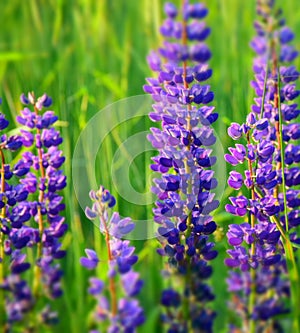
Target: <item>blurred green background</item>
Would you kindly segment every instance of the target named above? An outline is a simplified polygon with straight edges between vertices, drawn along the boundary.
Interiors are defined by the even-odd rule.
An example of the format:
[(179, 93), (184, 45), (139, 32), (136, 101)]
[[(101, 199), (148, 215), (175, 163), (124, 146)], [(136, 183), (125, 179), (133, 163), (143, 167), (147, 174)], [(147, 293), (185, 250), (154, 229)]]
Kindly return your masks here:
[[(102, 239), (95, 227), (85, 217), (74, 196), (71, 174), (72, 156), (78, 136), (91, 117), (100, 110), (113, 102), (126, 97), (142, 94), (145, 77), (151, 76), (146, 61), (146, 56), (150, 49), (157, 48), (161, 40), (158, 31), (163, 17), (162, 10), (164, 1), (158, 0), (1, 0), (0, 5), (0, 95), (3, 99), (2, 110), (12, 122), (21, 108), (19, 96), (22, 92), (35, 91), (37, 97), (46, 91), (54, 100), (53, 108), (59, 115), (62, 134), (64, 138), (63, 149), (67, 157), (65, 171), (68, 177), (68, 186), (64, 193), (67, 205), (66, 218), (70, 227), (63, 245), (69, 252), (63, 264), (65, 272), (64, 285), (65, 293), (63, 299), (56, 302), (55, 306), (60, 313), (61, 322), (52, 332), (87, 332), (89, 315), (93, 302), (86, 293), (88, 275), (79, 265), (79, 258), (84, 255), (84, 248), (96, 246), (101, 252)], [(253, 96), (249, 83), (253, 76), (251, 66), (253, 54), (248, 44), (254, 33), (252, 25), (255, 15), (255, 0), (206, 0), (210, 13), (207, 21), (213, 32), (207, 41), (213, 52), (211, 64), (214, 74), (210, 82), (216, 97), (214, 102), (220, 115), (216, 130), (225, 147), (233, 143), (226, 137), (226, 128), (231, 121), (242, 122), (249, 110)], [(147, 322), (138, 332), (160, 332), (158, 300), (163, 282), (158, 269), (163, 265), (154, 251), (158, 244), (156, 240), (134, 242), (140, 254), (139, 269), (145, 281), (145, 287), (140, 298), (147, 312)], [(124, 128), (115, 131), (104, 141), (105, 154), (99, 158), (96, 167), (97, 179), (116, 194), (118, 199), (118, 208), (123, 215), (128, 215), (137, 220), (151, 217), (151, 207), (133, 207), (115, 193), (110, 184), (109, 167), (121, 135), (129, 137), (137, 129), (128, 125)], [(216, 300), (213, 305), (219, 314), (215, 324), (215, 332), (226, 332), (227, 313), (226, 270), (223, 264), (226, 243), (220, 231), (220, 239), (217, 244), (220, 254), (213, 264), (215, 272), (212, 283), (216, 293)], [(300, 10), (298, 0), (277, 1), (283, 5), (288, 24), (296, 33), (296, 47), (300, 51)], [(141, 181), (132, 177), (133, 186), (142, 193), (150, 186), (149, 165), (150, 152), (136, 158), (135, 164), (145, 181)], [(232, 218), (222, 212), (223, 202), (215, 217), (224, 231)], [(147, 130), (152, 124), (144, 117), (138, 125), (139, 130)], [(223, 199), (227, 200), (230, 190), (226, 189)]]

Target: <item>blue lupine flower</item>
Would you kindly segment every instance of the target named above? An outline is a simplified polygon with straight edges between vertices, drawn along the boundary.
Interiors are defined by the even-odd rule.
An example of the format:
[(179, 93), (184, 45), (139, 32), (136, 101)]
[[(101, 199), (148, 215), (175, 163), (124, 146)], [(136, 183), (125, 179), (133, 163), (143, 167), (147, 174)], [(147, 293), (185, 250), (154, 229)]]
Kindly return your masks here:
[(94, 251), (90, 249), (86, 249), (85, 251), (87, 256), (87, 258), (84, 257), (80, 259), (80, 264), (88, 269), (92, 269), (96, 268), (97, 265), (99, 261), (98, 257), (95, 251)]
[[(37, 300), (42, 295), (48, 299), (53, 299), (62, 296), (60, 281), (63, 272), (55, 261), (65, 256), (65, 251), (61, 249), (60, 239), (65, 233), (67, 229), (64, 219), (60, 214), (66, 207), (62, 202), (63, 198), (57, 192), (63, 189), (66, 185), (66, 178), (60, 169), (65, 159), (57, 146), (63, 142), (58, 132), (52, 126), (58, 118), (52, 111), (41, 112), (43, 108), (51, 105), (52, 99), (45, 94), (36, 100), (34, 94), (30, 93), (27, 97), (23, 94), (20, 101), (27, 106), (17, 118), (18, 122), (26, 127), (20, 131), (23, 136), (1, 137), (0, 149), (8, 149), (13, 151), (23, 146), (28, 148), (32, 147), (36, 148), (37, 154), (27, 151), (23, 152), (22, 157), (14, 166), (5, 165), (4, 179), (8, 180), (13, 177), (20, 177), (18, 185), (5, 184), (5, 191), (1, 191), (0, 202), (6, 210), (5, 216), (2, 220), (2, 231), (6, 234), (4, 253), (11, 258), (10, 273), (4, 280), (2, 287), (10, 293), (7, 298), (6, 309), (9, 327), (13, 327), (15, 321), (19, 321), (38, 304)], [(25, 280), (21, 277), (22, 273), (30, 268), (30, 264), (26, 262), (26, 256), (22, 251), (27, 247), (37, 247), (37, 256), (35, 264), (37, 268), (34, 272), (34, 280), (31, 289)], [(49, 325), (57, 322), (57, 313), (51, 311), (48, 303), (44, 309), (35, 309), (43, 323)], [(34, 219), (34, 227), (29, 226), (27, 222)], [(31, 105), (35, 111), (29, 110)]]
[[(34, 302), (32, 293), (28, 284), (24, 278), (24, 274), (31, 266), (27, 261), (26, 254), (22, 252), (26, 247), (30, 246), (32, 239), (30, 236), (31, 227), (25, 227), (25, 223), (31, 218), (30, 210), (30, 206), (27, 200), (29, 193), (25, 187), (19, 184), (20, 180), (18, 178), (23, 176), (30, 170), (19, 161), (12, 167), (7, 161), (6, 151), (17, 151), (22, 145), (21, 137), (17, 135), (9, 136), (1, 133), (0, 153), (1, 157), (0, 194), (0, 207), (1, 211), (0, 226), (0, 266), (2, 264), (0, 280), (0, 287), (5, 296), (5, 308), (7, 319), (7, 327), (11, 329), (13, 321), (19, 321), (23, 319), (25, 314), (32, 309)], [(9, 124), (4, 115), (0, 112), (0, 130), (3, 131)]]
[[(65, 233), (68, 225), (64, 223), (64, 218), (59, 214), (64, 210), (65, 206), (61, 202), (63, 198), (58, 192), (62, 190), (66, 185), (66, 177), (60, 169), (65, 159), (58, 147), (62, 142), (59, 132), (52, 126), (58, 119), (53, 111), (42, 110), (52, 104), (52, 99), (45, 94), (36, 99), (33, 93), (29, 93), (27, 97), (23, 94), (20, 101), (27, 106), (21, 111), (21, 115), (17, 117), (17, 121), (26, 127), (22, 131), (22, 141), (24, 146), (29, 147), (35, 146), (37, 150), (37, 156), (31, 152), (22, 153), (22, 162), (31, 169), (21, 181), (29, 193), (36, 194), (31, 204), (31, 215), (38, 224), (40, 232), (40, 238), (37, 245), (40, 249), (36, 264), (39, 267), (42, 277), (41, 281), (43, 286), (44, 294), (50, 298), (57, 298), (63, 293), (59, 281), (62, 275), (62, 271), (59, 266), (55, 261), (63, 257), (66, 253), (60, 249), (61, 246), (59, 240)], [(30, 105), (33, 105), (33, 111), (30, 110)], [(37, 285), (41, 284), (37, 281)]]
[[(154, 147), (160, 153), (153, 158), (152, 170), (161, 173), (161, 177), (155, 179), (152, 190), (157, 197), (154, 219), (160, 226), (158, 232), (163, 248), (157, 252), (168, 258), (171, 273), (182, 278), (184, 293), (170, 288), (162, 293), (162, 304), (169, 308), (163, 320), (169, 327), (169, 332), (185, 332), (200, 329), (204, 332), (212, 332), (212, 323), (215, 313), (204, 304), (213, 298), (210, 289), (203, 280), (209, 278), (212, 272), (208, 262), (216, 256), (216, 251), (212, 250), (213, 244), (208, 241), (208, 235), (216, 231), (216, 225), (209, 214), (219, 205), (211, 191), (218, 185), (213, 172), (210, 168), (217, 162), (210, 148), (216, 140), (210, 125), (218, 119), (218, 114), (214, 112), (214, 107), (207, 105), (214, 99), (214, 94), (204, 82), (211, 77), (212, 72), (207, 63), (211, 56), (211, 52), (204, 42), (211, 31), (202, 20), (208, 12), (203, 4), (191, 4), (185, 0), (182, 7), (179, 11), (173, 3), (166, 3), (165, 10), (167, 17), (160, 30), (165, 40), (162, 47), (156, 52), (152, 51), (148, 57), (149, 67), (158, 74), (156, 78), (148, 78), (144, 90), (152, 96), (154, 101), (153, 110), (149, 115), (150, 119), (161, 124), (161, 128), (151, 128), (151, 133), (148, 137)], [(207, 291), (202, 295), (198, 294), (200, 285)]]

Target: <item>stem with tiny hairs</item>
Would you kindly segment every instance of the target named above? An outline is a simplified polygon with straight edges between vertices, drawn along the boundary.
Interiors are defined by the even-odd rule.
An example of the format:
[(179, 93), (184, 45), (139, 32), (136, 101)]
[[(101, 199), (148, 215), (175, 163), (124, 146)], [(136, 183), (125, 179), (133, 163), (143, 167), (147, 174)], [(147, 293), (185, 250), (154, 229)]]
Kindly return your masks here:
[[(191, 325), (190, 306), (190, 293), (186, 293), (188, 295), (184, 296), (183, 309), (183, 313), (187, 327), (189, 333), (192, 329)], [(187, 258), (187, 270), (185, 280), (185, 289), (191, 289), (191, 262), (190, 258)], [(185, 46), (187, 45), (187, 23), (183, 16), (182, 44)], [(187, 74), (187, 63), (186, 59), (183, 63), (183, 78), (184, 88), (188, 90), (189, 86), (186, 80)], [(190, 113), (191, 109), (191, 105), (189, 103), (187, 106), (187, 129), (189, 133), (192, 130), (191, 125)], [(187, 222), (186, 239), (191, 234), (192, 216), (188, 213)], [(188, 175), (191, 171), (187, 159), (185, 159), (184, 162), (185, 170)], [(188, 181), (188, 194), (191, 194), (192, 190), (192, 182), (191, 177)], [(182, 0), (182, 13), (184, 8), (186, 1)], [(190, 143), (187, 147), (188, 151), (190, 148)], [(188, 139), (191, 140), (191, 138)]]
[[(110, 240), (109, 228), (108, 230), (107, 222), (103, 216), (105, 209), (104, 205), (101, 202), (100, 207), (100, 209), (99, 209), (101, 225), (102, 225), (104, 229), (106, 248), (107, 246), (108, 260), (108, 266), (114, 259), (111, 249)], [(117, 307), (117, 291), (115, 279), (114, 277), (109, 277), (109, 288), (111, 300), (111, 312), (113, 317), (117, 315), (118, 308)], [(103, 193), (99, 193), (100, 198), (102, 194)]]
[[(39, 190), (38, 202), (40, 203), (37, 208), (39, 233), (40, 239), (37, 245), (37, 259), (40, 259), (42, 255), (42, 239), (44, 228), (44, 223), (42, 214), (41, 209), (41, 205), (44, 201), (44, 195), (45, 195), (42, 185)], [(41, 271), (40, 267), (36, 264), (34, 267), (33, 295), (38, 299), (39, 293), (41, 275)], [(45, 169), (43, 165), (43, 152), (41, 147), (37, 148), (38, 156), (39, 167), (41, 179), (45, 180)], [(37, 117), (38, 115), (38, 109), (35, 104), (34, 107), (34, 111), (36, 115)], [(41, 133), (41, 131), (38, 127), (36, 130), (36, 134), (40, 137)], [(37, 140), (35, 136), (35, 140), (37, 144)]]
[[(249, 298), (248, 308), (249, 316), (250, 314), (249, 321), (249, 333), (255, 333), (256, 329), (256, 324), (255, 320), (252, 319), (252, 315), (253, 313), (256, 300), (256, 271), (253, 267), (250, 272), (251, 276), (251, 290)], [(254, 173), (253, 168), (252, 161), (249, 157), (248, 160), (248, 168), (250, 172), (251, 186), (251, 199), (255, 201), (254, 179)], [(255, 215), (250, 212), (251, 226), (253, 229), (255, 225)], [(251, 245), (251, 256), (253, 257), (255, 254), (255, 243), (254, 241)], [(250, 136), (248, 131), (247, 136), (247, 144), (250, 145)]]

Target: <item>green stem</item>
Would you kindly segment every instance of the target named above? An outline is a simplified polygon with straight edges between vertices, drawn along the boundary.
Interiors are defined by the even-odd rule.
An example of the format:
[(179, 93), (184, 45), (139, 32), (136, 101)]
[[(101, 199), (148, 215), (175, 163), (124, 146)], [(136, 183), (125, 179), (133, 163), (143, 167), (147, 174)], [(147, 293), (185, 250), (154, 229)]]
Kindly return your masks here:
[(278, 106), (279, 126), (279, 133), (278, 133), (280, 145), (281, 162), (282, 182), (282, 188), (284, 204), (284, 211), (286, 230), (288, 234), (289, 227), (288, 224), (288, 217), (287, 200), (286, 191), (285, 172), (284, 174), (285, 168), (285, 149), (283, 140), (282, 135), (283, 124), (282, 119), (281, 105), (280, 96), (280, 82), (279, 67), (278, 70), (277, 88), (278, 100)]
[[(183, 315), (187, 326), (188, 332), (192, 332), (191, 324), (190, 309), (190, 296), (188, 292), (188, 296), (184, 296), (183, 305)], [(191, 265), (190, 258), (187, 258), (187, 270), (185, 278), (184, 288), (187, 289), (185, 288), (191, 289)], [(188, 226), (186, 237), (191, 233), (191, 213), (188, 217), (187, 227)], [(185, 290), (183, 290), (183, 295), (185, 292)]]
[[(251, 269), (251, 290), (249, 298), (248, 309), (248, 311), (250, 315), (253, 313), (256, 300), (256, 270), (252, 268)], [(250, 173), (250, 177), (252, 182), (251, 190), (251, 199), (255, 201), (255, 192), (254, 179), (255, 179), (252, 161), (251, 159), (248, 159), (248, 168)], [(250, 316), (249, 323), (249, 333), (255, 333), (256, 327), (256, 322)], [(255, 215), (250, 212), (250, 219), (251, 227), (254, 228), (255, 226), (256, 221), (255, 219)], [(255, 243), (254, 241), (251, 245), (251, 256), (254, 257), (256, 250)], [(248, 132), (247, 137), (247, 142), (248, 146), (251, 144), (250, 139), (250, 135)]]
[(292, 245), (290, 241), (286, 242), (283, 242), (284, 247), (286, 255), (286, 259), (288, 270), (290, 283), (291, 295), (291, 307), (293, 315), (293, 321), (292, 325), (293, 329), (293, 332), (300, 332), (300, 322), (299, 324), (300, 318), (300, 295), (299, 290), (300, 292), (299, 283), (299, 276), (298, 269)]
[[(44, 228), (44, 223), (40, 205), (39, 204), (37, 213), (38, 215), (38, 226), (39, 230), (40, 240), (37, 245), (37, 259), (41, 258), (43, 249), (42, 239)], [(34, 270), (33, 293), (36, 299), (37, 300), (40, 295), (40, 290), (41, 271), (39, 266), (35, 264), (34, 269)], [(42, 148), (38, 148), (37, 151), (38, 151), (38, 155), (39, 167), (41, 179), (45, 180), (45, 169), (43, 165), (43, 155)], [(38, 201), (41, 203), (45, 202), (44, 201), (44, 197), (45, 195), (44, 190), (40, 189), (39, 194)], [(34, 104), (34, 110), (37, 117), (38, 115), (38, 108)], [(37, 127), (37, 135), (41, 136), (41, 131)]]
[(281, 234), (281, 238), (283, 245), (286, 257), (286, 261), (288, 270), (288, 275), (290, 283), (291, 295), (291, 308), (293, 315), (293, 332), (300, 332), (300, 295), (299, 274), (298, 269), (292, 243), (290, 240), (288, 232), (285, 232), (280, 222), (276, 217), (272, 216), (271, 219), (276, 225)]
[[(184, 318), (187, 328), (188, 332), (192, 332), (191, 322), (190, 309), (190, 296), (189, 294), (186, 296), (184, 296), (183, 307), (183, 314)], [(190, 258), (187, 258), (187, 271), (185, 279), (185, 289), (191, 289), (191, 265)], [(187, 24), (183, 16), (183, 25), (182, 44), (187, 46)], [(187, 61), (183, 61), (183, 76), (184, 88), (188, 90), (189, 86), (186, 80), (187, 72)], [(191, 219), (191, 215), (188, 211), (187, 228), (185, 238), (189, 237), (191, 233), (191, 227), (192, 223)], [(189, 103), (187, 106), (188, 113), (187, 116), (187, 129), (189, 132), (193, 129), (191, 128), (190, 115), (191, 106)], [(185, 168), (185, 172), (189, 175), (192, 174), (187, 160), (185, 158), (184, 164)], [(189, 180), (188, 189), (188, 194), (192, 193), (192, 185), (191, 180)], [(184, 8), (186, 0), (182, 0), (182, 9)], [(190, 148), (190, 143), (187, 147), (188, 151)]]
[[(108, 270), (111, 263), (115, 258), (113, 256), (111, 248), (110, 239), (109, 229), (107, 223), (107, 222), (104, 217), (105, 210), (105, 206), (99, 200), (99, 209), (101, 224), (104, 229), (105, 240), (108, 257)], [(109, 286), (108, 286), (110, 294), (111, 306), (111, 312), (113, 317), (117, 316), (118, 309), (118, 305), (117, 300), (118, 302), (117, 293), (117, 287), (115, 279), (115, 277), (111, 276), (113, 277), (109, 277)], [(99, 192), (99, 197), (102, 198), (102, 192)]]
[[(281, 156), (281, 160), (277, 166), (277, 170), (281, 169), (282, 175), (282, 187), (284, 203), (284, 207), (285, 225), (286, 229), (285, 231), (281, 224), (280, 219), (274, 218), (277, 227), (280, 232), (285, 253), (291, 292), (291, 310), (293, 317), (293, 332), (300, 332), (300, 297), (299, 274), (297, 265), (291, 240), (290, 241), (288, 226), (288, 215), (286, 195), (286, 188), (284, 171), (285, 169), (285, 154), (282, 136), (282, 118), (280, 100), (280, 73), (278, 63), (278, 55), (276, 49), (276, 40), (273, 40), (271, 45), (272, 59), (273, 66), (272, 67), (272, 72), (277, 78), (275, 85), (274, 107), (278, 109), (278, 122), (275, 124), (278, 146)], [(276, 186), (274, 194), (278, 199), (278, 186)]]
[[(256, 299), (256, 273), (255, 269), (252, 268), (250, 273), (251, 275), (251, 290), (249, 298), (249, 305), (248, 303), (249, 313), (251, 315), (253, 313), (255, 305)], [(255, 333), (256, 331), (256, 321), (251, 318), (250, 317), (249, 324), (249, 333)]]
[[(41, 300), (41, 296), (45, 294), (42, 288), (41, 280), (42, 276), (41, 268), (35, 263), (33, 270), (33, 280), (32, 285), (33, 295), (35, 299), (34, 310), (29, 314), (30, 322), (27, 328), (29, 332), (37, 332), (39, 329), (38, 315), (39, 307), (39, 301)], [(44, 220), (41, 209), (41, 205), (38, 205), (37, 211), (38, 225), (40, 240), (37, 244), (36, 261), (42, 257), (43, 253), (43, 244), (42, 240), (44, 231)], [(41, 183), (46, 177), (46, 172), (43, 163), (43, 148), (37, 148), (40, 178)], [(45, 191), (40, 187), (38, 198), (38, 203), (45, 203)], [(36, 135), (41, 136), (42, 132), (39, 128), (36, 128)], [(38, 117), (39, 111), (35, 103), (34, 111)], [(37, 147), (37, 138), (35, 135), (35, 142)], [(32, 93), (33, 99), (35, 95)]]

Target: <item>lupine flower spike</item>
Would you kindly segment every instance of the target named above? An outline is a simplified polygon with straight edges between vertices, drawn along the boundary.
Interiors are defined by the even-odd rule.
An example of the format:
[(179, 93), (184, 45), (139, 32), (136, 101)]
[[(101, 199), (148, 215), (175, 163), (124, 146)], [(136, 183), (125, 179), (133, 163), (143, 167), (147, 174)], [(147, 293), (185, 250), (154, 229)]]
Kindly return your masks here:
[(93, 202), (92, 208), (86, 207), (86, 216), (92, 220), (99, 218), (99, 230), (105, 237), (107, 255), (103, 254), (97, 254), (93, 249), (85, 249), (86, 257), (82, 257), (80, 261), (82, 266), (90, 270), (94, 270), (99, 265), (108, 268), (107, 273), (108, 284), (97, 277), (91, 277), (88, 292), (94, 297), (97, 302), (94, 314), (94, 321), (95, 329), (91, 330), (90, 333), (104, 332), (115, 333), (113, 332), (128, 333), (136, 332), (136, 328), (144, 323), (144, 313), (136, 297), (139, 293), (143, 285), (138, 273), (133, 270), (133, 266), (137, 262), (138, 258), (134, 253), (135, 248), (131, 246), (129, 241), (121, 239), (134, 229), (134, 225), (130, 218), (121, 219), (119, 214), (115, 212), (111, 214), (109, 212), (114, 206), (116, 202), (114, 197), (105, 189), (101, 186), (98, 191), (90, 191), (90, 197)]
[[(300, 170), (296, 165), (299, 161), (299, 147), (292, 142), (300, 138), (300, 128), (298, 123), (293, 123), (300, 112), (293, 101), (300, 93), (293, 82), (300, 77), (294, 66), (288, 65), (297, 57), (297, 52), (290, 43), (295, 35), (285, 26), (285, 22), (281, 17), (281, 11), (275, 9), (275, 1), (261, 0), (257, 2), (257, 13), (261, 20), (255, 24), (257, 35), (250, 44), (257, 54), (254, 63), (255, 80), (251, 83), (256, 92), (255, 103), (244, 124), (233, 123), (228, 130), (229, 136), (235, 140), (244, 139), (245, 144), (239, 143), (229, 149), (230, 154), (226, 154), (225, 158), (231, 165), (246, 164), (247, 168), (244, 175), (236, 171), (232, 171), (227, 183), (240, 193), (236, 196), (230, 198), (231, 204), (226, 205), (226, 210), (235, 216), (248, 217), (248, 221), (238, 225), (229, 225), (228, 243), (234, 247), (228, 251), (230, 257), (224, 262), (233, 269), (228, 280), (229, 290), (234, 293), (233, 306), (243, 320), (242, 332), (282, 332), (282, 328), (275, 316), (293, 311), (293, 331), (299, 331), (299, 281), (294, 254), (295, 248), (300, 241), (293, 229), (299, 225), (299, 190), (292, 188), (300, 184)], [(291, 295), (292, 305), (289, 309), (286, 305)], [(239, 332), (235, 327), (232, 332)]]
[(30, 218), (29, 210), (30, 208), (27, 201), (28, 192), (24, 186), (19, 183), (19, 178), (28, 172), (29, 168), (21, 161), (12, 166), (7, 159), (10, 155), (9, 152), (14, 153), (22, 147), (22, 139), (19, 135), (9, 136), (3, 133), (9, 125), (8, 121), (2, 113), (0, 113), (0, 127), (1, 135), (0, 142), (0, 158), (1, 162), (0, 175), (0, 279), (0, 325), (9, 333), (13, 323), (22, 320), (24, 315), (33, 307), (33, 299), (31, 291), (25, 279), (23, 273), (29, 269), (31, 265), (27, 262), (26, 254), (22, 251), (32, 243), (32, 229), (24, 225)]
[(214, 245), (207, 237), (216, 230), (216, 225), (210, 214), (218, 205), (218, 201), (214, 199), (213, 189), (218, 185), (211, 167), (217, 162), (210, 148), (216, 140), (210, 125), (217, 120), (218, 114), (214, 112), (214, 107), (209, 105), (213, 100), (214, 94), (204, 82), (211, 77), (212, 72), (207, 63), (212, 55), (205, 41), (211, 30), (203, 20), (209, 11), (200, 3), (192, 4), (184, 0), (179, 11), (171, 2), (165, 5), (166, 19), (161, 28), (161, 33), (165, 40), (163, 46), (156, 52), (149, 54), (148, 61), (151, 69), (158, 74), (155, 78), (147, 78), (148, 84), (144, 86), (145, 92), (151, 94), (155, 103), (149, 119), (160, 124), (160, 128), (151, 128), (150, 140), (154, 148), (158, 150), (158, 154), (153, 160), (152, 169), (162, 175), (154, 180), (155, 185), (152, 189), (157, 197), (154, 219), (159, 225), (158, 233), (162, 246), (157, 252), (168, 259), (166, 271), (169, 287), (162, 292), (161, 303), (167, 309), (162, 317), (170, 332), (211, 332), (215, 314), (207, 304), (215, 298), (211, 289), (205, 281), (212, 275), (212, 269), (208, 262), (215, 258), (218, 252), (213, 249)]
[[(58, 132), (52, 125), (58, 120), (53, 111), (42, 111), (52, 104), (52, 99), (45, 94), (36, 100), (33, 93), (29, 93), (27, 97), (23, 94), (20, 101), (26, 106), (16, 120), (23, 126), (19, 140), (21, 146), (25, 147), (22, 157), (10, 173), (21, 177), (18, 187), (20, 194), (16, 192), (20, 197), (16, 201), (21, 198), (26, 201), (12, 210), (19, 214), (10, 225), (10, 239), (6, 245), (7, 251), (12, 252), (11, 256), (18, 265), (24, 270), (30, 267), (24, 263), (26, 255), (19, 250), (25, 247), (36, 247), (36, 259), (33, 265), (33, 279), (30, 283), (32, 291), (27, 290), (23, 291), (26, 285), (13, 277), (6, 283), (6, 288), (17, 293), (17, 300), (9, 302), (10, 310), (8, 317), (9, 321), (21, 320), (25, 311), (20, 304), (25, 304), (23, 298), (33, 306), (38, 304), (38, 300), (42, 298), (47, 301), (62, 296), (60, 281), (62, 271), (56, 260), (64, 257), (65, 253), (61, 248), (59, 238), (63, 236), (67, 229), (64, 219), (60, 214), (66, 206), (62, 203), (63, 198), (59, 193), (66, 185), (66, 178), (60, 169), (65, 159), (58, 147), (63, 142)], [(57, 321), (57, 315), (51, 311), (48, 305), (43, 309), (35, 308), (35, 313), (39, 313), (39, 318), (35, 319), (33, 324), (28, 320), (28, 329), (35, 331), (40, 324), (51, 324)], [(22, 224), (29, 220), (33, 222), (26, 224)], [(14, 252), (10, 247), (18, 249)], [(27, 194), (22, 196), (21, 191)], [(29, 110), (31, 104), (33, 111)]]

